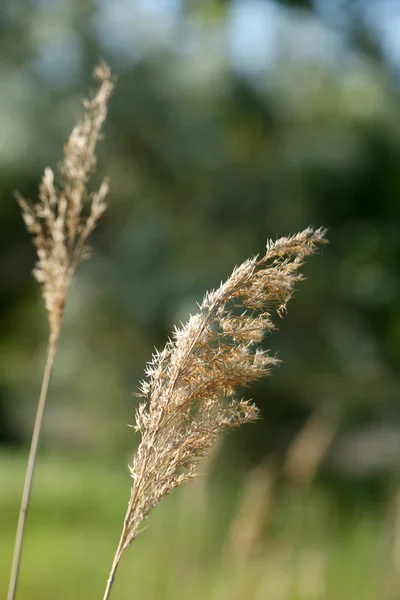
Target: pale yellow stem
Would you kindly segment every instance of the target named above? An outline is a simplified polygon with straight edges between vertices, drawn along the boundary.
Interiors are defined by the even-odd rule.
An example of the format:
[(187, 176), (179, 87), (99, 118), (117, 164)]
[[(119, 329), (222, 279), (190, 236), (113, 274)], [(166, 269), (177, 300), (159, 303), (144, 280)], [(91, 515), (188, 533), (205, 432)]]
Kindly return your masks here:
[(127, 522), (128, 516), (130, 512), (130, 503), (124, 521), (124, 525), (119, 542), (113, 561), (109, 576), (108, 578), (103, 600), (108, 600), (111, 592), (114, 581), (117, 568), (125, 546), (127, 530)]
[(14, 600), (15, 598), (21, 559), (25, 525), (28, 511), (33, 478), (36, 464), (37, 451), (47, 394), (48, 388), (56, 351), (59, 334), (59, 329), (56, 333), (52, 333), (49, 338), (47, 350), (47, 357), (38, 404), (35, 420), (26, 472), (17, 528), (8, 592), (7, 600)]

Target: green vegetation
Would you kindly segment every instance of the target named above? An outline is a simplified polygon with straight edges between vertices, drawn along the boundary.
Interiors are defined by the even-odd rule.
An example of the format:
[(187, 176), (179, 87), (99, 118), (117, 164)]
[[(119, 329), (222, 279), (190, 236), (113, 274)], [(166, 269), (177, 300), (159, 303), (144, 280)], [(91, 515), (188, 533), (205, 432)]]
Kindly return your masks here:
[[(393, 598), (391, 587), (392, 569), (389, 533), (381, 514), (372, 508), (359, 508), (356, 518), (338, 509), (333, 499), (316, 486), (307, 493), (283, 487), (272, 495), (270, 514), (262, 535), (262, 550), (255, 549), (250, 559), (243, 561), (225, 546), (240, 508), (241, 492), (238, 487), (218, 484), (219, 477), (215, 470), (205, 487), (197, 480), (177, 490), (156, 508), (144, 534), (139, 536), (122, 561), (114, 589), (115, 599), (168, 600), (268, 599), (303, 600), (308, 599), (341, 600)], [(36, 483), (28, 526), (19, 593), (20, 600), (38, 600), (44, 598), (95, 600), (101, 597), (109, 564), (114, 550), (130, 484), (128, 474), (119, 467), (90, 462), (80, 457), (67, 460), (59, 456), (42, 456), (38, 466)], [(25, 456), (2, 453), (0, 465), (0, 528), (2, 533), (0, 548), (0, 595), (5, 594), (19, 501), (25, 466)]]

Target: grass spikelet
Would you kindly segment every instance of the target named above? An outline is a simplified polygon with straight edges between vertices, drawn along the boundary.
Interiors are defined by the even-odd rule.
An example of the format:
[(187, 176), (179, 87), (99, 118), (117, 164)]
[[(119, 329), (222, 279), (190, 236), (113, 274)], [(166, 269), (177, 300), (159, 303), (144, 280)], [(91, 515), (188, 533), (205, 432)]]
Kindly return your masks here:
[(258, 418), (258, 409), (252, 402), (236, 398), (235, 390), (267, 375), (279, 361), (258, 346), (263, 337), (274, 329), (272, 318), (274, 312), (283, 315), (296, 283), (304, 278), (299, 271), (306, 257), (314, 253), (318, 245), (325, 242), (325, 230), (309, 228), (300, 233), (268, 243), (265, 255), (261, 258), (255, 257), (235, 268), (231, 276), (217, 289), (206, 294), (198, 314), (191, 316), (188, 322), (175, 330), (172, 338), (161, 352), (156, 352), (146, 370), (146, 377), (141, 386), (141, 394), (144, 398), (137, 409), (135, 429), (141, 434), (141, 441), (130, 468), (133, 484), (121, 536), (113, 562), (104, 597), (108, 599), (120, 559), (124, 551), (140, 532), (143, 521), (164, 495), (198, 474), (198, 464), (225, 430), (253, 421)]
[[(83, 119), (76, 124), (64, 149), (64, 158), (59, 167), (59, 184), (55, 184), (55, 176), (51, 168), (46, 168), (40, 185), (38, 202), (31, 204), (17, 193), (17, 200), (21, 208), (24, 221), (28, 230), (32, 235), (38, 258), (33, 274), (42, 287), (51, 332), (53, 336), (57, 336), (60, 330), (65, 303), (73, 275), (77, 267), (88, 254), (87, 240), (106, 208), (106, 198), (108, 191), (108, 180), (104, 179), (97, 192), (88, 193), (87, 185), (96, 165), (95, 150), (107, 112), (107, 104), (113, 88), (110, 71), (107, 65), (103, 63), (94, 70), (94, 77), (100, 84), (97, 92), (92, 99), (84, 101), (85, 112)], [(88, 210), (88, 217), (83, 214), (83, 209)]]

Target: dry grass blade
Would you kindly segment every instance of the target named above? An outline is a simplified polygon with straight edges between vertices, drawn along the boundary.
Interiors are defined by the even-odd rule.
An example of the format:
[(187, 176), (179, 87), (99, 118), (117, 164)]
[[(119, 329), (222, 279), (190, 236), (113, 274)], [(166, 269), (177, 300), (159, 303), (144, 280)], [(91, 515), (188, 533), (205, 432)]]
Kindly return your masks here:
[(74, 128), (64, 150), (64, 158), (59, 167), (59, 184), (55, 184), (55, 177), (52, 169), (46, 169), (41, 183), (37, 203), (31, 204), (18, 194), (17, 198), (27, 229), (32, 234), (38, 257), (34, 275), (41, 285), (49, 322), (50, 332), (47, 351), (47, 357), (32, 438), (17, 530), (8, 594), (8, 600), (15, 599), (26, 517), (30, 495), (43, 414), (46, 400), (48, 387), (62, 322), (65, 304), (73, 275), (78, 265), (88, 254), (87, 240), (105, 209), (108, 186), (107, 180), (103, 180), (98, 191), (88, 194), (87, 185), (96, 164), (95, 150), (107, 112), (107, 104), (113, 88), (110, 70), (104, 62), (94, 70), (94, 76), (100, 86), (93, 98), (84, 102), (85, 110), (84, 117)]
[(238, 512), (233, 521), (223, 551), (223, 557), (226, 563), (239, 568), (247, 563), (262, 550), (262, 535), (271, 513), (276, 479), (276, 473), (269, 461), (265, 460), (252, 469), (247, 475)]
[(295, 284), (303, 278), (299, 270), (307, 256), (314, 253), (318, 245), (325, 242), (325, 230), (309, 228), (299, 234), (268, 243), (265, 256), (248, 260), (234, 270), (229, 279), (216, 290), (206, 294), (198, 314), (191, 316), (187, 324), (174, 330), (173, 339), (169, 341), (162, 352), (155, 354), (146, 371), (147, 377), (142, 383), (140, 395), (145, 398), (137, 410), (135, 427), (142, 439), (130, 469), (133, 481), (130, 499), (119, 544), (114, 559), (104, 598), (108, 598), (121, 555), (138, 534), (144, 519), (165, 494), (197, 474), (197, 465), (224, 430), (257, 419), (258, 411), (254, 403), (235, 398), (235, 390), (268, 374), (279, 361), (258, 347), (265, 334), (273, 330), (272, 310), (282, 315), (293, 292)]
[(308, 419), (289, 446), (283, 468), (283, 473), (292, 483), (306, 487), (309, 486), (315, 477), (337, 432), (340, 422), (339, 418), (336, 415), (332, 414), (332, 410), (327, 411), (326, 407), (322, 406), (315, 410)]

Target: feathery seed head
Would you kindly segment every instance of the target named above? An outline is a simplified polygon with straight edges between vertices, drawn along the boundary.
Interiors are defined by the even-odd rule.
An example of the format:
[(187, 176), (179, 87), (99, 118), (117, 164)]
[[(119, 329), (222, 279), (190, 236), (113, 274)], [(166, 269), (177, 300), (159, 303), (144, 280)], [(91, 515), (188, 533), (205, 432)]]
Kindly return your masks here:
[[(55, 177), (51, 168), (46, 168), (39, 189), (39, 197), (37, 203), (31, 204), (17, 193), (17, 200), (21, 208), (26, 227), (33, 236), (38, 258), (33, 274), (41, 285), (49, 320), (50, 330), (53, 335), (57, 335), (60, 329), (64, 307), (72, 277), (77, 267), (88, 255), (87, 240), (105, 209), (108, 190), (108, 180), (103, 180), (98, 191), (92, 194), (87, 192), (87, 184), (96, 163), (95, 149), (100, 136), (101, 128), (106, 117), (108, 101), (114, 86), (109, 67), (102, 62), (94, 71), (94, 77), (99, 83), (98, 90), (92, 99), (84, 101), (85, 112), (83, 118), (74, 128), (64, 149), (64, 158), (58, 167), (59, 175), (59, 184), (55, 185)], [(89, 213), (86, 218), (82, 213), (85, 205), (89, 205)]]
[(231, 276), (217, 289), (206, 294), (198, 314), (191, 316), (186, 324), (176, 328), (162, 352), (156, 352), (146, 370), (146, 378), (141, 384), (141, 395), (145, 398), (136, 411), (136, 429), (141, 433), (141, 442), (129, 470), (134, 480), (120, 548), (120, 555), (138, 534), (142, 521), (163, 496), (185, 481), (196, 476), (198, 463), (210, 449), (223, 431), (257, 419), (259, 410), (251, 401), (239, 400), (235, 397), (235, 390), (268, 374), (280, 362), (258, 347), (264, 336), (273, 330), (272, 312), (283, 315), (296, 283), (304, 277), (299, 272), (305, 257), (314, 253), (319, 244), (325, 243), (325, 230), (308, 228), (303, 232), (268, 243), (265, 255), (261, 258), (255, 257), (235, 268)]

